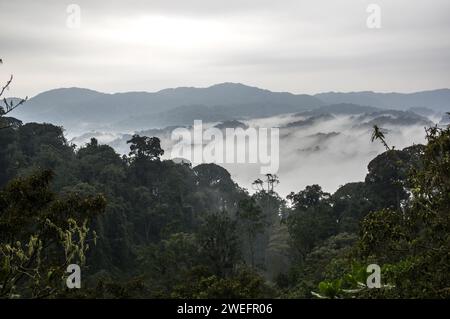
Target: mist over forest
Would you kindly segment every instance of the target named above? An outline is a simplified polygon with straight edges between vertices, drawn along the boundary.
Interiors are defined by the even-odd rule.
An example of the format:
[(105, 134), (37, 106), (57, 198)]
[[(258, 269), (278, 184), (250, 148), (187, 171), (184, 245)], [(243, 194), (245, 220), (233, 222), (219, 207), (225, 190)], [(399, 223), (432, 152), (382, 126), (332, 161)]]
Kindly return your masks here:
[[(347, 315), (383, 314), (379, 304), (366, 302), (362, 311), (352, 306), (362, 299), (450, 299), (450, 39), (449, 0), (344, 1), (266, 0), (77, 1), (72, 3), (49, 1), (0, 1), (0, 284), (1, 316), (5, 305), (30, 310), (35, 317), (42, 303), (47, 313), (54, 304), (39, 302), (44, 299), (63, 299), (69, 304), (58, 315), (96, 316), (79, 308), (88, 299), (146, 299), (144, 303), (103, 303), (99, 310), (109, 309), (126, 318), (142, 304), (146, 314), (213, 316), (225, 314), (279, 315), (284, 311), (303, 316), (304, 304), (317, 308), (311, 312), (320, 317), (323, 309)], [(37, 302), (9, 302), (1, 299), (33, 299)], [(351, 306), (348, 311), (334, 310), (341, 305)]]
[[(77, 259), (85, 266), (89, 289), (78, 293), (52, 288), (58, 277), (49, 277), (45, 286), (24, 280), (17, 292), (26, 296), (42, 296), (96, 298), (273, 298), (331, 298), (348, 296), (344, 287), (358, 286), (365, 277), (365, 263), (372, 258), (379, 241), (386, 240), (382, 226), (381, 238), (374, 242), (358, 235), (361, 227), (370, 227), (371, 220), (387, 223), (396, 216), (383, 217), (389, 210), (414, 210), (414, 183), (420, 183), (420, 171), (433, 151), (429, 143), (436, 143), (447, 135), (448, 115), (442, 111), (441, 90), (435, 96), (425, 93), (432, 108), (421, 107), (414, 103), (391, 109), (370, 105), (370, 99), (363, 105), (348, 103), (326, 104), (315, 97), (272, 92), (237, 84), (224, 84), (205, 89), (173, 89), (156, 93), (161, 99), (146, 108), (136, 104), (128, 120), (120, 120), (108, 112), (103, 116), (104, 106), (92, 101), (93, 91), (70, 89), (48, 91), (28, 100), (6, 99), (2, 115), (17, 111), (18, 118), (4, 116), (0, 137), (3, 144), (0, 154), (3, 169), (0, 175), (1, 194), (0, 209), (15, 211), (28, 200), (35, 198), (31, 204), (40, 213), (17, 217), (19, 222), (31, 226), (20, 238), (31, 237), (28, 247), (42, 251), (31, 230), (43, 222), (38, 216), (48, 216), (45, 222), (62, 235), (65, 221), (57, 210), (84, 211), (89, 215), (70, 218), (67, 237), (56, 239), (67, 249), (64, 265)], [(241, 129), (245, 134), (251, 129), (278, 128), (278, 148), (270, 148), (270, 159), (278, 161), (273, 172), (261, 174), (261, 162), (250, 164), (248, 157), (241, 163), (204, 163), (203, 159), (172, 156), (179, 140), (172, 136), (180, 127), (189, 139), (181, 142), (193, 153), (199, 148), (201, 153), (205, 144), (221, 148), (225, 154), (239, 150), (249, 156), (251, 144), (260, 142), (237, 138), (231, 145), (226, 144), (228, 129)], [(360, 297), (393, 298), (418, 295), (410, 286), (398, 283), (400, 272), (387, 276), (399, 286), (375, 292), (367, 285), (357, 290)], [(37, 278), (53, 263), (52, 257), (42, 262), (33, 255), (24, 255), (22, 263), (37, 264), (33, 276)], [(213, 128), (221, 137), (201, 142), (189, 138)], [(8, 235), (17, 232), (8, 215), (3, 215), (2, 227)], [(3, 271), (6, 282), (13, 272), (14, 259), (7, 259)], [(198, 107), (176, 106), (182, 99), (211, 104)], [(23, 253), (20, 242), (17, 251), (11, 251), (9, 244), (0, 248), (15, 258)], [(3, 288), (5, 298), (16, 293), (16, 287), (12, 282)], [(96, 244), (93, 250), (84, 245), (84, 239), (91, 235)], [(399, 255), (384, 257), (385, 251), (381, 250), (378, 256), (394, 262)], [(447, 268), (447, 261), (436, 262), (437, 254), (428, 261)], [(146, 124), (154, 115), (162, 125)], [(424, 296), (441, 297), (442, 293), (422, 292)], [(352, 280), (335, 278), (348, 271)], [(54, 117), (56, 126), (44, 120), (46, 116)], [(353, 257), (357, 250), (366, 257)], [(64, 266), (56, 270), (64, 277)], [(16, 190), (26, 197), (15, 198)], [(261, 110), (255, 106), (266, 100)], [(53, 188), (62, 195), (51, 194)], [(343, 261), (352, 257), (351, 265)], [(338, 262), (338, 270), (330, 270)], [(370, 245), (363, 249), (359, 245)]]
[[(91, 97), (92, 91), (76, 89), (55, 90), (41, 94), (31, 100), (27, 106), (17, 113), (25, 119), (38, 120), (48, 115), (48, 107), (42, 111), (40, 105), (49, 101), (58, 105), (59, 112), (54, 121), (62, 125), (70, 142), (80, 147), (89, 142), (92, 137), (112, 147), (121, 154), (128, 154), (127, 142), (134, 133), (159, 137), (165, 152), (164, 159), (170, 159), (172, 146), (176, 143), (171, 136), (172, 131), (180, 126), (192, 129), (195, 120), (203, 120), (204, 129), (218, 125), (223, 130), (239, 126), (243, 128), (280, 128), (280, 164), (277, 173), (282, 182), (276, 189), (283, 197), (293, 190), (315, 183), (321, 184), (325, 191), (332, 192), (349, 181), (362, 181), (367, 173), (367, 163), (383, 150), (383, 145), (368, 143), (373, 125), (378, 125), (389, 131), (389, 141), (399, 149), (424, 142), (424, 127), (445, 122), (445, 103), (450, 97), (450, 90), (439, 90), (421, 93), (390, 95), (371, 93), (325, 93), (312, 96), (272, 92), (239, 84), (226, 83), (203, 89), (189, 88), (170, 89), (155, 93), (123, 93), (115, 97), (98, 93)], [(261, 164), (216, 163), (227, 169), (236, 182), (253, 193), (252, 183), (260, 174)], [(113, 109), (122, 109), (125, 114), (105, 112), (102, 105), (119, 105)], [(121, 95), (129, 96), (127, 102), (135, 100), (140, 101), (127, 107), (120, 105), (124, 102)], [(87, 119), (84, 111), (86, 100), (92, 103)], [(110, 99), (108, 103), (98, 105), (100, 97)], [(200, 104), (196, 106), (182, 105), (195, 102)], [(138, 107), (139, 103), (149, 103), (146, 109), (143, 104)], [(80, 105), (69, 105), (77, 100)], [(357, 95), (359, 104), (353, 104)], [(393, 99), (399, 104), (390, 104)], [(202, 162), (193, 162), (194, 167)], [(319, 98), (333, 104), (328, 105)], [(120, 116), (129, 118), (117, 120)], [(430, 108), (420, 107), (431, 104)], [(80, 96), (75, 99), (72, 94)]]

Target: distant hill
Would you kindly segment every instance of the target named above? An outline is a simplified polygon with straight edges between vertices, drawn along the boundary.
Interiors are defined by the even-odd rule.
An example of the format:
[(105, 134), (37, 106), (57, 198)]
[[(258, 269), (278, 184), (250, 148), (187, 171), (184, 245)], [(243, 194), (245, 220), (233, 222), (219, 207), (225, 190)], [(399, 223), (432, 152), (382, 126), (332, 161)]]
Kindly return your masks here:
[(163, 90), (156, 92), (132, 92), (109, 94), (81, 88), (63, 88), (47, 91), (37, 95), (15, 111), (13, 115), (23, 121), (48, 122), (63, 126), (70, 132), (76, 134), (94, 130), (107, 131), (131, 131), (170, 126), (191, 125), (196, 118), (208, 122), (214, 122), (249, 119), (291, 113), (298, 113), (309, 116), (324, 114), (349, 114), (372, 113), (382, 109), (413, 110), (422, 116), (426, 110), (440, 114), (450, 110), (450, 90), (446, 89), (418, 92), (409, 94), (364, 92), (338, 93), (333, 92), (316, 94), (315, 96), (271, 91), (236, 83), (222, 83), (205, 88), (183, 87)]
[[(274, 103), (262, 101), (258, 103), (233, 105), (220, 105), (216, 106), (196, 105), (185, 105), (157, 113), (150, 113), (127, 117), (123, 120), (117, 122), (114, 126), (126, 130), (142, 130), (151, 127), (162, 128), (167, 126), (182, 125), (191, 125), (194, 120), (202, 120), (205, 122), (213, 122), (237, 120), (266, 117), (282, 114), (291, 113), (295, 113), (306, 108), (302, 106), (278, 103)], [(318, 106), (312, 106), (313, 110)]]
[(352, 92), (346, 93), (332, 92), (316, 94), (315, 97), (327, 104), (350, 103), (375, 107), (401, 110), (405, 110), (411, 108), (426, 108), (441, 112), (450, 110), (450, 89), (437, 89), (439, 90), (424, 91), (412, 93), (378, 93), (369, 91), (363, 92)]
[(347, 115), (366, 113), (371, 113), (381, 111), (381, 109), (376, 107), (359, 105), (348, 103), (342, 103), (338, 104), (328, 105), (316, 108), (312, 110), (306, 111), (296, 115), (306, 116), (326, 114)]
[(214, 127), (220, 129), (220, 130), (224, 130), (228, 128), (235, 128), (233, 129), (240, 128), (246, 130), (248, 127), (249, 126), (239, 121), (233, 120), (230, 121), (225, 121), (215, 125)]
[[(134, 128), (135, 124), (140, 121), (147, 128), (156, 124), (161, 127), (174, 124), (183, 124), (191, 120), (193, 113), (200, 113), (213, 118), (219, 110), (231, 118), (245, 116), (251, 117), (277, 114), (311, 109), (324, 104), (318, 99), (308, 95), (299, 95), (283, 92), (273, 92), (241, 84), (229, 83), (224, 83), (205, 88), (196, 88), (184, 87), (163, 90), (154, 93), (144, 92), (133, 92), (108, 94), (86, 89), (74, 88), (64, 88), (47, 91), (32, 98), (22, 107), (17, 111), (16, 116), (26, 121), (52, 122), (70, 129), (81, 127), (85, 130), (101, 128), (105, 126), (115, 126), (123, 124), (124, 128)], [(173, 120), (173, 116), (177, 116), (178, 120)]]
[(424, 127), (428, 127), (434, 125), (434, 123), (427, 119), (427, 118), (410, 111), (385, 110), (383, 111), (366, 114), (359, 115), (356, 120), (359, 123), (358, 127), (372, 128), (375, 125), (382, 127), (387, 126), (402, 126), (419, 125)]
[(318, 115), (317, 115), (309, 117), (309, 118), (300, 120), (286, 124), (285, 128), (286, 127), (290, 128), (293, 127), (310, 127), (322, 121), (329, 121), (334, 119), (335, 118), (333, 115), (326, 113)]
[(296, 116), (301, 116), (302, 119), (285, 124), (284, 128), (296, 128), (298, 129), (312, 127), (320, 123), (332, 121), (339, 115), (350, 115), (355, 127), (371, 129), (375, 125), (382, 126), (410, 126), (414, 125), (427, 126), (431, 126), (435, 124), (427, 118), (411, 111), (386, 110), (377, 109), (372, 113), (370, 108), (352, 106), (351, 108), (343, 109), (343, 112), (337, 112), (335, 107), (318, 108), (316, 112), (307, 112), (296, 114)]

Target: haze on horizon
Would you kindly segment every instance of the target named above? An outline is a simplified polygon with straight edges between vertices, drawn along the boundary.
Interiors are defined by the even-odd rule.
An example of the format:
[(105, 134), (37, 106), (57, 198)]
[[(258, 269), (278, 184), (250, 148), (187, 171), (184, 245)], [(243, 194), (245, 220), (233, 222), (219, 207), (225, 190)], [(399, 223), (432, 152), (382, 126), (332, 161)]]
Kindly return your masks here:
[[(226, 2), (201, 0), (105, 1), (30, 1), (19, 0), (0, 3), (0, 54), (5, 63), (0, 70), (0, 81), (14, 74), (15, 80), (8, 96), (32, 96), (46, 90), (62, 87), (85, 87), (103, 92), (156, 91), (169, 87), (187, 86), (204, 87), (223, 82), (238, 82), (271, 90), (313, 94), (326, 91), (350, 91), (409, 92), (450, 87), (450, 21), (447, 16), (450, 11), (450, 1), (436, 0), (431, 3), (418, 0), (406, 1), (369, 0), (319, 1), (288, 0), (280, 2), (265, 0), (230, 0)], [(370, 2), (381, 6), (381, 29), (369, 29), (366, 24), (368, 14), (366, 10)], [(66, 22), (68, 17), (67, 6), (73, 2), (81, 8), (81, 28), (68, 28)]]

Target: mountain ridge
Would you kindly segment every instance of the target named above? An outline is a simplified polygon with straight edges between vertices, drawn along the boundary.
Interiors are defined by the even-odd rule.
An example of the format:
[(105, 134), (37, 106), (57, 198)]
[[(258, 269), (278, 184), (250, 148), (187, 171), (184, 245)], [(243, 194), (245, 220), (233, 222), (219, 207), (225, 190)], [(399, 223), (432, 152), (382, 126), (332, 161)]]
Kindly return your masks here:
[[(224, 82), (205, 87), (181, 87), (164, 89), (154, 92), (141, 91), (106, 93), (86, 88), (72, 87), (54, 89), (39, 93), (16, 111), (15, 116), (26, 122), (51, 122), (71, 130), (75, 128), (89, 129), (108, 126), (123, 129), (142, 129), (150, 127), (185, 124), (193, 119), (190, 110), (195, 110), (195, 115), (200, 119), (217, 121), (270, 116), (281, 114), (312, 111), (332, 105), (352, 105), (368, 108), (372, 107), (388, 109), (403, 110), (416, 107), (426, 107), (436, 112), (444, 112), (450, 109), (450, 89), (429, 90), (410, 93), (377, 93), (372, 91), (352, 92), (330, 92), (311, 95), (286, 92), (276, 92), (240, 83)], [(139, 121), (139, 127), (132, 126)]]
[(398, 93), (396, 92), (382, 93), (371, 91), (349, 92), (332, 92), (320, 93), (313, 95), (327, 104), (350, 103), (375, 107), (401, 110), (410, 108), (421, 107), (426, 107), (441, 112), (450, 110), (450, 89), (446, 88), (440, 88), (440, 89), (420, 91), (409, 93)]
[[(49, 121), (70, 129), (83, 123), (87, 125), (114, 125), (128, 119), (139, 118), (143, 116), (150, 117), (155, 114), (166, 112), (176, 108), (191, 105), (202, 105), (210, 107), (233, 108), (232, 116), (240, 116), (240, 109), (250, 110), (247, 106), (256, 106), (246, 115), (253, 116), (262, 116), (266, 113), (270, 115), (277, 112), (298, 111), (306, 110), (321, 106), (323, 103), (318, 99), (312, 96), (304, 94), (297, 95), (286, 92), (276, 92), (231, 82), (218, 84), (204, 88), (183, 87), (171, 89), (166, 89), (155, 92), (135, 92), (105, 93), (83, 88), (59, 88), (40, 93), (28, 101), (26, 106), (19, 109), (16, 115), (25, 121)], [(259, 112), (257, 107), (264, 109), (271, 109), (271, 112)]]

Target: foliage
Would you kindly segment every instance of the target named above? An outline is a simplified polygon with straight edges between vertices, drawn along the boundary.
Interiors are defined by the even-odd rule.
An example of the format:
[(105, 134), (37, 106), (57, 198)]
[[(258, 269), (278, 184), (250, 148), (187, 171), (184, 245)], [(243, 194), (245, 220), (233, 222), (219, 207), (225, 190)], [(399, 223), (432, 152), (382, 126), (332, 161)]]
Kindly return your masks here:
[(251, 266), (254, 267), (255, 265), (255, 242), (258, 235), (263, 232), (265, 226), (263, 213), (261, 209), (257, 204), (254, 198), (242, 200), (239, 204), (239, 208), (237, 214), (237, 218), (239, 225), (239, 227), (245, 235), (246, 242), (249, 249)]
[(89, 219), (104, 208), (104, 200), (102, 196), (82, 198), (73, 193), (69, 196), (59, 197), (50, 190), (52, 175), (50, 171), (43, 171), (27, 178), (17, 179), (8, 184), (4, 190), (0, 191), (0, 297), (7, 298), (21, 297), (38, 298), (56, 296), (59, 291), (63, 290), (62, 281), (68, 264), (75, 263), (81, 266), (85, 264), (86, 259), (85, 254), (95, 237), (90, 236), (87, 224)]
[[(435, 127), (427, 130), (428, 145), (415, 145), (399, 151), (391, 148), (370, 161), (365, 181), (345, 184), (332, 194), (326, 192), (318, 185), (309, 185), (305, 189), (289, 194), (285, 201), (274, 190), (280, 181), (276, 175), (268, 174), (255, 181), (253, 196), (238, 186), (224, 168), (214, 164), (204, 164), (193, 167), (161, 159), (163, 152), (159, 139), (136, 135), (130, 139), (130, 155), (121, 157), (110, 147), (94, 139), (79, 148), (67, 142), (62, 128), (48, 124), (27, 123), (17, 125), (0, 130), (0, 215), (1, 297), (152, 298), (254, 298), (277, 297), (300, 298), (445, 298), (449, 291), (449, 208), (450, 199), (449, 130)], [(72, 262), (83, 264), (83, 289), (71, 292), (64, 288), (65, 265)], [(365, 287), (366, 266), (371, 263), (381, 264), (383, 286), (380, 290)], [(385, 141), (386, 134), (376, 134)]]
[(131, 144), (130, 147), (130, 151), (129, 156), (136, 159), (142, 159), (157, 160), (160, 156), (164, 154), (164, 152), (161, 147), (159, 138), (155, 137), (150, 137), (142, 136), (135, 134), (127, 143)]
[(382, 267), (381, 277), (385, 285), (380, 289), (372, 289), (355, 293), (360, 297), (395, 298), (448, 298), (450, 290), (450, 261), (449, 257), (450, 235), (450, 128), (443, 128), (433, 127), (426, 130), (428, 143), (424, 149), (419, 166), (413, 170), (408, 182), (411, 187), (412, 195), (403, 207), (382, 209), (369, 214), (362, 222), (355, 259), (360, 262), (377, 261)]

